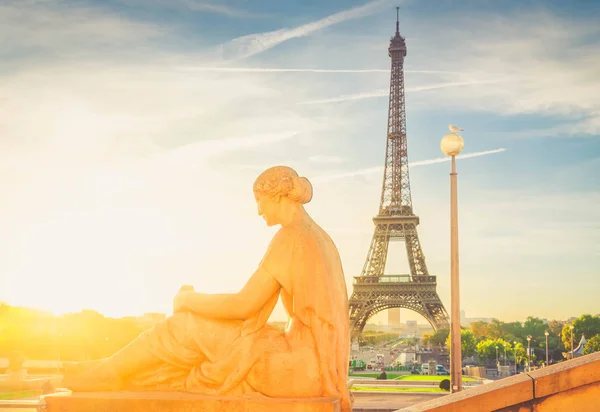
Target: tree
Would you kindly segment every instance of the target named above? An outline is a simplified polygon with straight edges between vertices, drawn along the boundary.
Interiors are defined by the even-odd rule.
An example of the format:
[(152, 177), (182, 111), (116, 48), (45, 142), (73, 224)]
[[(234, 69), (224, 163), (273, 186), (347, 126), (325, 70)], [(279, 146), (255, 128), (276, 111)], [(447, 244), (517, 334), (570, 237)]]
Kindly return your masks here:
[[(518, 342), (517, 343), (513, 348), (513, 358), (516, 352), (516, 359), (519, 364), (526, 361), (527, 359), (527, 352), (526, 347), (522, 344)], [(533, 356), (532, 359), (535, 359), (535, 356)]]
[(430, 337), (429, 341), (431, 345), (440, 346), (444, 345), (446, 341), (449, 334), (449, 330), (447, 329), (439, 329)]
[[(585, 334), (585, 336), (592, 337), (600, 333), (600, 317), (587, 314), (585, 314), (572, 321), (574, 328), (573, 344), (576, 348), (581, 338), (581, 334)], [(563, 344), (566, 350), (571, 351), (571, 330), (569, 324), (565, 324), (561, 332)]]
[(489, 325), (487, 322), (479, 321), (475, 321), (477, 322), (472, 322), (470, 325), (470, 329), (472, 332), (476, 340), (479, 341), (483, 340), (487, 338), (488, 338), (489, 333), (488, 331)]
[[(475, 337), (471, 331), (466, 329), (461, 329), (461, 352), (462, 358), (470, 357), (474, 355), (476, 347), (476, 341)], [(446, 346), (450, 349), (450, 336), (448, 336), (446, 342)]]
[(504, 323), (501, 327), (502, 334), (501, 338), (507, 341), (512, 342), (516, 340), (521, 340), (523, 336), (523, 326), (520, 322), (517, 321), (513, 322)]
[[(540, 318), (534, 317), (529, 316), (523, 324), (522, 332), (523, 332), (522, 338), (526, 339), (527, 336), (531, 336), (533, 341), (538, 342), (545, 340), (545, 333), (548, 329), (548, 325)], [(525, 344), (524, 340), (521, 341)]]
[(497, 339), (501, 338), (504, 334), (503, 330), (504, 322), (501, 321), (495, 318), (494, 318), (490, 324), (489, 323), (488, 332), (488, 337), (492, 339)]
[(557, 320), (553, 320), (548, 323), (548, 332), (553, 336), (560, 336), (561, 333), (563, 328), (566, 323), (567, 322)]
[[(499, 360), (504, 359), (505, 351), (506, 346), (506, 354), (507, 362), (514, 358), (514, 348), (512, 344), (502, 339), (486, 339), (477, 343), (476, 349), (479, 361), (496, 361), (496, 353)], [(516, 346), (517, 350), (517, 358), (519, 362), (526, 352), (519, 342)]]
[(600, 334), (597, 334), (588, 339), (583, 351), (584, 356), (585, 355), (597, 352), (600, 352)]

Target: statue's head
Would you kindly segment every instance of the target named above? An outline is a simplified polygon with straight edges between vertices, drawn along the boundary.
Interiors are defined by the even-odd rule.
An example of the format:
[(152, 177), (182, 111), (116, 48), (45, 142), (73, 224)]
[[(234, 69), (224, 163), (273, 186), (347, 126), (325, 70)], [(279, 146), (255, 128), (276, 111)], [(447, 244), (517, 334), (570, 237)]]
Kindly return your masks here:
[(259, 215), (263, 216), (267, 224), (271, 226), (282, 223), (282, 218), (288, 214), (295, 208), (309, 202), (312, 198), (312, 185), (305, 177), (299, 177), (296, 171), (286, 166), (276, 166), (266, 170), (259, 175), (253, 186), (254, 195), (257, 202)]

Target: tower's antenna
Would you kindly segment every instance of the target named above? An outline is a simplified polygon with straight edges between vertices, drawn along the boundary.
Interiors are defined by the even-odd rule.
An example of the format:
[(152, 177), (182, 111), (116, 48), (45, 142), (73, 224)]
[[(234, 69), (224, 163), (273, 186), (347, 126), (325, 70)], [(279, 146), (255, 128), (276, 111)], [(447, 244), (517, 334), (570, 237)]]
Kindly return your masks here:
[(397, 11), (397, 15), (396, 30), (396, 34), (399, 35), (399, 7), (396, 7)]

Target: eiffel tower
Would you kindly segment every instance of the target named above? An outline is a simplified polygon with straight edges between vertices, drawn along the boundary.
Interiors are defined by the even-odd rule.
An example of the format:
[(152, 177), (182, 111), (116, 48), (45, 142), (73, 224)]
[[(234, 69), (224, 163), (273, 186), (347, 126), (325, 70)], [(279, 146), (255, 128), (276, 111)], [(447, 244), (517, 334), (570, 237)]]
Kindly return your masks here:
[[(368, 319), (382, 310), (394, 308), (403, 308), (413, 310), (427, 319), (434, 329), (449, 328), (448, 315), (436, 291), (436, 277), (429, 274), (419, 240), (417, 230), (419, 218), (413, 211), (410, 187), (407, 146), (403, 64), (407, 51), (405, 39), (399, 34), (398, 9), (395, 35), (391, 39), (388, 51), (391, 58), (391, 71), (386, 156), (382, 191), (378, 216), (374, 217), (375, 231), (361, 275), (355, 278), (352, 295), (349, 301), (352, 337), (356, 338), (362, 331)], [(393, 241), (404, 241), (411, 274), (384, 275), (389, 245)]]

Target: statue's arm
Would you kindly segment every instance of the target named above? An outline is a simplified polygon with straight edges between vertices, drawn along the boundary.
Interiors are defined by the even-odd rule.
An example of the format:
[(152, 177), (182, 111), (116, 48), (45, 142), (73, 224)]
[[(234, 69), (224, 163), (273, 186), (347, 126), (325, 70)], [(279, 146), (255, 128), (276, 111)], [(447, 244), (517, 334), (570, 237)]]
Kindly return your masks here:
[(181, 305), (184, 310), (189, 310), (202, 316), (216, 319), (243, 320), (248, 318), (262, 308), (281, 288), (280, 284), (267, 272), (263, 269), (259, 267), (240, 292), (233, 294), (206, 294), (195, 292), (183, 292)]

